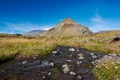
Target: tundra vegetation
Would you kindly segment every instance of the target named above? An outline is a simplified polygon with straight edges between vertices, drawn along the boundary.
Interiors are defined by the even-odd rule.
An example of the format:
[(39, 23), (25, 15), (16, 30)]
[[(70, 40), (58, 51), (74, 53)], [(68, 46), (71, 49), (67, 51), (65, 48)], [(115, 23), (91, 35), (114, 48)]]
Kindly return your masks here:
[[(85, 48), (89, 50), (98, 52), (107, 53), (105, 54), (113, 53), (120, 54), (120, 41), (114, 42), (109, 43), (111, 39), (116, 36), (120, 36), (120, 31), (109, 31), (111, 32), (99, 33), (95, 33), (90, 35), (82, 36), (69, 36), (61, 37), (63, 36), (56, 37), (58, 36), (44, 37), (37, 37), (33, 38), (20, 36), (19, 37), (15, 35), (7, 35), (1, 34), (0, 37), (0, 62), (1, 64), (7, 61), (15, 58), (26, 57), (36, 56), (40, 56), (51, 53), (51, 52), (55, 47), (55, 46), (59, 45), (68, 46), (73, 46), (83, 48)], [(112, 61), (112, 63), (111, 62), (106, 62), (98, 65), (100, 67), (95, 67), (94, 71), (95, 75), (98, 79), (99, 80), (113, 80), (117, 78), (120, 78), (120, 63), (116, 63), (115, 61)]]

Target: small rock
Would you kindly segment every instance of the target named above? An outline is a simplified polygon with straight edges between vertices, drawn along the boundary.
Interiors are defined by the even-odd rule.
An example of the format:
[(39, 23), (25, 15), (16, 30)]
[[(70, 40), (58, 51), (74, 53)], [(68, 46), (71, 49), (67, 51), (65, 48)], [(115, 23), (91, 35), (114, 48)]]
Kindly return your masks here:
[(52, 74), (52, 72), (50, 72), (49, 71), (48, 76), (51, 76)]
[(58, 52), (56, 51), (52, 51), (53, 54), (56, 54)]
[(38, 58), (34, 56), (33, 59), (36, 60)]
[(77, 65), (81, 64), (83, 62), (78, 60), (77, 61)]
[(90, 62), (94, 65), (95, 65), (95, 62), (94, 61)]
[(49, 66), (53, 67), (54, 65), (55, 64), (51, 62), (49, 65)]
[(79, 52), (79, 49), (75, 50), (78, 52)]
[(65, 60), (68, 62), (72, 62), (72, 60)]
[(78, 79), (82, 79), (82, 76), (77, 76)]
[(73, 48), (69, 48), (69, 52), (70, 51), (74, 52), (76, 50)]
[(22, 62), (23, 66), (25, 64), (27, 64), (27, 60), (26, 60)]
[(70, 59), (72, 56), (73, 55), (69, 55)]
[(77, 56), (78, 56), (78, 59), (84, 59), (83, 54), (79, 53)]
[(72, 76), (76, 75), (76, 73), (72, 71), (71, 70), (70, 75), (74, 75)]
[(47, 76), (42, 76), (43, 79), (47, 78), (45, 77)]
[(91, 56), (95, 55), (93, 54), (95, 53), (90, 53)]
[(42, 67), (48, 66), (48, 61), (42, 61), (41, 66)]
[(96, 55), (92, 55), (92, 58), (97, 58), (97, 56)]
[(59, 51), (59, 49), (56, 50)]
[(108, 54), (111, 56), (116, 56), (118, 55), (114, 53), (112, 54)]
[(65, 74), (70, 71), (69, 66), (67, 64), (63, 64), (65, 65), (62, 65), (63, 71)]

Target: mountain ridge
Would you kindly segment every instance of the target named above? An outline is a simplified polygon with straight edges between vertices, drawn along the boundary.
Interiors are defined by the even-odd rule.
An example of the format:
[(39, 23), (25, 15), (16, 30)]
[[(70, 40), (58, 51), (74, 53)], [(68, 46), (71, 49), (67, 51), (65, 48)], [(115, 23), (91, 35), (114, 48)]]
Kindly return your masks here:
[(88, 29), (88, 27), (81, 25), (77, 23), (70, 18), (67, 18), (65, 19), (59, 23), (54, 27), (50, 29), (46, 32), (45, 33), (43, 36), (67, 36), (71, 35), (74, 36), (87, 35), (92, 33), (92, 31)]
[(80, 24), (79, 24), (70, 18), (65, 18), (65, 19), (57, 24), (57, 25), (50, 29), (46, 31), (39, 30), (41, 31), (36, 30), (36, 33), (35, 30), (31, 31), (26, 34), (29, 34), (25, 36), (29, 36), (28, 35), (30, 36), (31, 35), (34, 36), (32, 35), (37, 36), (35, 35), (39, 36), (37, 35), (42, 36), (48, 37), (53, 36), (75, 36), (88, 35), (92, 33), (91, 29), (90, 31), (89, 28)]

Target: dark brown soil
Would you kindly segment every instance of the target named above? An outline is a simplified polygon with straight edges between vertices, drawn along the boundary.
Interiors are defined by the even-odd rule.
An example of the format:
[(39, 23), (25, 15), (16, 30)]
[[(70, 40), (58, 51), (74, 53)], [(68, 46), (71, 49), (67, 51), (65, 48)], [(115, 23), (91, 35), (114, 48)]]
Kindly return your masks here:
[[(15, 59), (5, 63), (1, 65), (0, 66), (0, 80), (96, 80), (94, 75), (93, 72), (94, 64), (93, 66), (93, 61), (100, 58), (104, 56), (104, 54), (102, 54), (94, 52), (89, 51), (85, 49), (72, 47), (58, 46), (57, 46), (55, 50), (50, 54), (44, 55), (46, 56), (39, 57), (23, 58), (19, 59)], [(65, 68), (61, 67), (65, 64), (68, 65), (69, 69), (70, 70), (65, 73), (63, 70)], [(78, 54), (82, 54), (81, 59), (79, 58)], [(73, 50), (73, 51), (71, 50), (72, 48)]]

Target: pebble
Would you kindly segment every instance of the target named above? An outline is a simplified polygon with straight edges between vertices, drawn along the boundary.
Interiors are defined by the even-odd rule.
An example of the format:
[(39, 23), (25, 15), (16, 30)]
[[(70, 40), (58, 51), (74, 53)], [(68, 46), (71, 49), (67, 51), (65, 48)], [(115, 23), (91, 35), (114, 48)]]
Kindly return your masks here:
[(79, 52), (79, 49), (75, 50), (78, 52)]
[(76, 50), (73, 48), (69, 48), (69, 52), (70, 51), (74, 52)]
[(49, 61), (42, 61), (41, 67), (44, 67), (49, 65), (48, 62)]
[(71, 71), (70, 74), (71, 75), (75, 76), (77, 74), (75, 72)]
[(95, 65), (95, 62), (94, 61), (90, 62), (94, 65)]
[(82, 79), (82, 76), (77, 76), (78, 79)]
[(63, 71), (65, 74), (70, 71), (69, 66), (67, 64), (63, 64), (65, 65), (62, 65)]
[(77, 56), (78, 56), (78, 59), (84, 59), (83, 54), (79, 53)]
[(114, 53), (112, 54), (108, 54), (111, 56), (118, 56)]
[(49, 62), (49, 66), (53, 67), (54, 65), (55, 64), (51, 62), (50, 64)]
[(95, 53), (90, 53), (91, 56), (95, 55), (93, 54)]
[(41, 77), (44, 79), (47, 77), (43, 76)]
[(110, 55), (105, 55), (100, 59), (94, 61), (94, 62), (96, 65), (104, 62), (111, 61), (109, 60), (114, 61), (120, 63), (120, 57), (115, 54), (108, 54)]
[(52, 72), (50, 72), (49, 71), (48, 76), (51, 76), (52, 74)]
[(97, 58), (97, 56), (96, 55), (92, 55), (92, 58)]
[(34, 60), (38, 59), (36, 58), (38, 57), (33, 57)]
[(77, 61), (77, 65), (81, 64), (83, 62), (78, 60)]
[(25, 64), (27, 64), (27, 60), (26, 60), (22, 62), (23, 66)]
[(56, 54), (58, 52), (56, 51), (52, 51), (53, 54)]
[(65, 60), (68, 62), (72, 62), (72, 60)]
[(70, 59), (72, 56), (73, 55), (69, 55)]
[(59, 49), (56, 50), (59, 51)]

